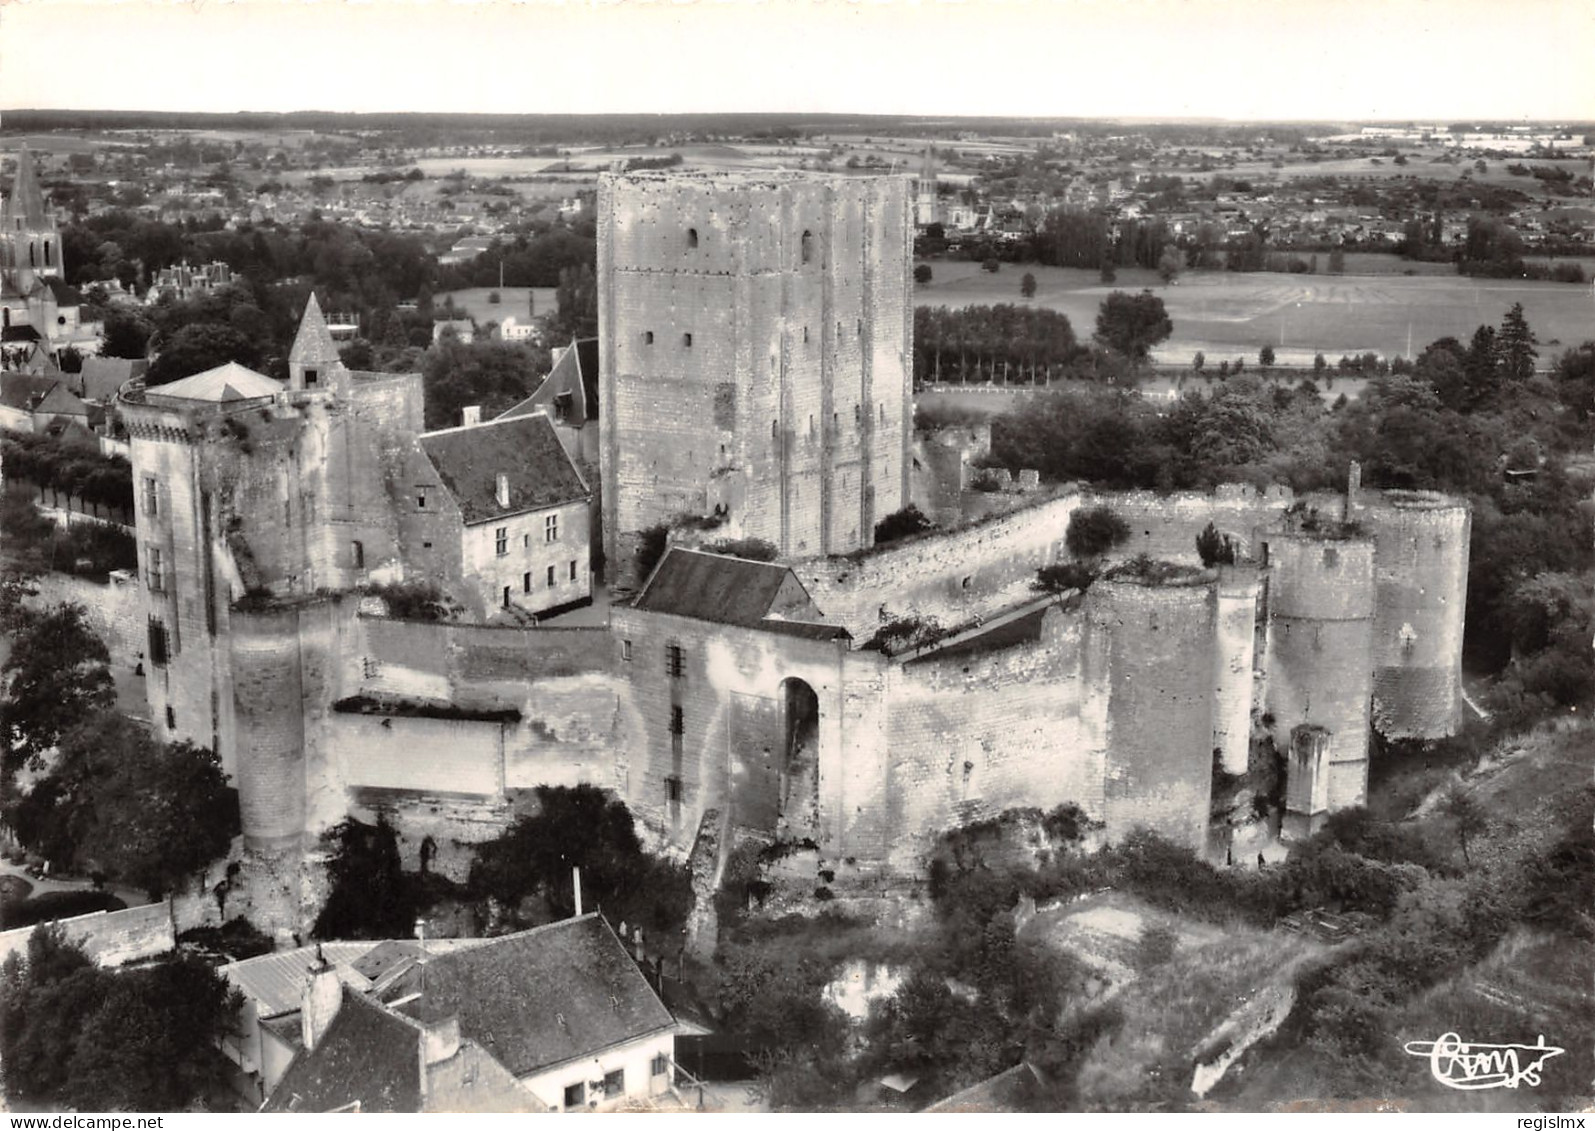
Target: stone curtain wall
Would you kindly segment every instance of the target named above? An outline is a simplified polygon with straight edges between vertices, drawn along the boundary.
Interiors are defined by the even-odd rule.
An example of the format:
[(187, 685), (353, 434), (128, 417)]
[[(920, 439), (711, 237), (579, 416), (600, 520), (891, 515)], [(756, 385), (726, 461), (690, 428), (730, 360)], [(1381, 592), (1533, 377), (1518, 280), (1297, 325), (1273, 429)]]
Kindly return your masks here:
[[(115, 912), (101, 911), (56, 921), (71, 942), (78, 943), (99, 966), (112, 967), (169, 953), (176, 945), (171, 916), (167, 903), (165, 901)], [(0, 963), (14, 953), (25, 958), (29, 940), (35, 928), (30, 926), (0, 933)]]
[(72, 575), (51, 572), (34, 578), (30, 583), (38, 592), (28, 603), (35, 608), (69, 602), (83, 606), (88, 625), (105, 643), (115, 664), (131, 666), (147, 653), (147, 625), (143, 615), (138, 579), (113, 579), (103, 584)]
[(1157, 559), (1196, 564), (1195, 536), (1210, 522), (1233, 537), (1243, 550), (1253, 547), (1255, 529), (1275, 524), (1294, 498), (1284, 487), (1261, 492), (1244, 485), (1225, 485), (1210, 494), (1193, 493), (1101, 492), (1070, 485), (1049, 499), (953, 530), (882, 547), (860, 555), (809, 560), (793, 566), (828, 620), (845, 625), (860, 643), (869, 638), (886, 621), (911, 615), (931, 616), (947, 626), (967, 623), (1014, 606), (1034, 595), (1030, 586), (1038, 568), (1070, 558), (1064, 542), (1070, 519), (1078, 508), (1107, 505), (1130, 526), (1130, 538), (1109, 556), (1116, 562), (1145, 553)]

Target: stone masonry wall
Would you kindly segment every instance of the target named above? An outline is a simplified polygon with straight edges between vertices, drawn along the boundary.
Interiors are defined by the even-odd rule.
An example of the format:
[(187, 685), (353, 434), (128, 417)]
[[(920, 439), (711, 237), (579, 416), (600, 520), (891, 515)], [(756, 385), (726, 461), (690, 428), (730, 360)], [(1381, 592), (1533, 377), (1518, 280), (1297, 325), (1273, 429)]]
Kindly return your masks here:
[(1085, 652), (1082, 614), (1048, 609), (1040, 640), (987, 653), (930, 658), (891, 666), (889, 768), (884, 798), (888, 826), (896, 831), (888, 847), (893, 865), (917, 871), (937, 832), (1019, 807), (1049, 808), (1072, 801), (1100, 820), (1104, 815), (1105, 755), (1101, 722), (1105, 702), (1088, 701), (1095, 690), (1083, 678)]
[(104, 584), (72, 575), (51, 572), (40, 575), (30, 582), (38, 594), (28, 602), (35, 608), (60, 603), (74, 603), (84, 607), (87, 624), (106, 644), (114, 663), (130, 666), (147, 651), (147, 627), (137, 578), (122, 580), (114, 578)]

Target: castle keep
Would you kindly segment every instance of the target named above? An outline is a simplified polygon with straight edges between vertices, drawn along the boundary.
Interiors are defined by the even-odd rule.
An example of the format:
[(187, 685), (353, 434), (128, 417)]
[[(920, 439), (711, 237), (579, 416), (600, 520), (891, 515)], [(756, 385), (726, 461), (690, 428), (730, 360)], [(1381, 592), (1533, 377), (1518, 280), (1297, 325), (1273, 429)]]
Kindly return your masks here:
[[(123, 397), (132, 439), (154, 715), (167, 734), (215, 745), (241, 791), (247, 906), (262, 925), (296, 930), (316, 912), (316, 838), (347, 815), (392, 817), (407, 857), (459, 875), (474, 843), (497, 836), (535, 785), (593, 783), (622, 796), (656, 845), (683, 856), (711, 844), (720, 864), (739, 839), (814, 841), (823, 857), (882, 873), (916, 872), (939, 831), (1013, 808), (1077, 804), (1115, 838), (1140, 825), (1217, 856), (1256, 829), (1209, 829), (1216, 771), (1239, 775), (1272, 758), (1283, 768), (1283, 833), (1296, 836), (1366, 796), (1370, 724), (1388, 737), (1439, 737), (1457, 727), (1469, 515), (1464, 502), (1426, 493), (1361, 491), (1299, 499), (1281, 487), (1167, 495), (1031, 485), (1019, 503), (978, 516), (958, 443), (911, 444), (907, 190), (900, 179), (785, 176), (740, 180), (644, 175), (605, 177), (600, 193), (600, 342), (566, 356), (563, 381), (492, 423), (422, 434), (420, 378), (347, 371), (312, 302), (284, 385), (234, 365)], [(1106, 505), (1131, 527), (1105, 575), (1082, 594), (1042, 595), (1031, 586), (1038, 568), (1068, 560), (1065, 536), (1073, 513)], [(601, 628), (534, 625), (531, 616), (585, 597), (591, 522), (599, 522), (612, 575), (634, 589)], [(454, 624), (396, 620), (371, 585), (435, 581), (465, 610)], [(920, 502), (949, 528), (875, 548), (873, 525), (909, 501), (911, 475)], [(760, 537), (778, 547), (776, 562), (746, 561), (691, 548), (689, 540)], [(632, 576), (640, 533), (672, 524), (675, 543), (647, 575)], [(1203, 569), (1194, 542), (1209, 522), (1233, 541), (1237, 564)], [(920, 647), (892, 646), (882, 629), (934, 619), (944, 631)], [(596, 409), (599, 492), (581, 475)]]
[(791, 558), (844, 553), (872, 544), (875, 523), (908, 502), (908, 446), (911, 429), (911, 216), (906, 179), (763, 174), (745, 179), (628, 173), (600, 178), (598, 239), (603, 523), (606, 559), (623, 570), (633, 557), (638, 532), (685, 514), (719, 523), (727, 536), (766, 539)]

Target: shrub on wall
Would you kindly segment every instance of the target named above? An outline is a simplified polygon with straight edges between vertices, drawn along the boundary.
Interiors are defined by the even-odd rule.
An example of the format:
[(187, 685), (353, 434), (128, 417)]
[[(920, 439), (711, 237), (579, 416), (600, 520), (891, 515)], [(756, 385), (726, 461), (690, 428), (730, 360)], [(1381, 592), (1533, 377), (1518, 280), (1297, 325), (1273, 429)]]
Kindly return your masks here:
[(1107, 506), (1097, 506), (1076, 511), (1072, 516), (1066, 534), (1066, 544), (1071, 553), (1082, 558), (1099, 557), (1129, 538), (1130, 530), (1127, 524)]
[(735, 557), (751, 561), (768, 562), (775, 560), (778, 554), (777, 547), (766, 540), (755, 538), (732, 539), (726, 538), (705, 544), (700, 548), (705, 552)]
[(885, 517), (875, 526), (875, 545), (887, 543), (916, 535), (934, 528), (934, 523), (920, 511), (916, 504), (910, 503), (904, 508)]

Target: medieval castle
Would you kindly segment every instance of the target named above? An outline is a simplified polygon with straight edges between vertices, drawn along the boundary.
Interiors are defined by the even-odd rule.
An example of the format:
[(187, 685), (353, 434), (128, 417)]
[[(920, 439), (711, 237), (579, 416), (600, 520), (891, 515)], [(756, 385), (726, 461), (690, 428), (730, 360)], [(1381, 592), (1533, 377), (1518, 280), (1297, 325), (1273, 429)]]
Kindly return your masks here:
[[(508, 824), (521, 794), (540, 784), (596, 783), (623, 798), (660, 846), (684, 854), (711, 844), (720, 861), (739, 836), (812, 840), (824, 857), (875, 875), (915, 872), (938, 831), (1012, 808), (1077, 804), (1115, 836), (1143, 824), (1203, 852), (1271, 829), (1209, 827), (1215, 769), (1242, 774), (1262, 751), (1283, 761), (1285, 836), (1366, 797), (1370, 726), (1389, 737), (1440, 737), (1457, 728), (1469, 529), (1467, 504), (1435, 494), (1361, 491), (1310, 500), (1241, 486), (1171, 497), (1064, 487), (994, 495), (966, 491), (970, 445), (957, 435), (913, 436), (911, 204), (907, 178), (610, 174), (599, 188), (599, 342), (573, 345), (538, 392), (498, 419), (424, 433), (420, 376), (350, 372), (312, 299), (282, 384), (236, 365), (122, 395), (134, 466), (153, 719), (164, 734), (214, 746), (240, 790), (245, 844), (242, 897), (261, 926), (298, 930), (315, 912), (317, 835), (348, 815), (390, 814), (413, 861), (423, 848), (447, 871)], [(1078, 508), (1106, 504), (1131, 527), (1121, 564), (1082, 594), (1042, 595), (1031, 588), (1038, 568), (1069, 559), (1064, 533)], [(438, 585), (462, 612), (446, 623), (396, 619), (371, 587), (416, 580)], [(943, 528), (875, 548), (875, 524), (914, 500)], [(587, 602), (600, 555), (614, 594), (607, 622), (568, 627), (556, 614)], [(918, 618), (954, 629), (917, 648), (864, 647), (884, 628)], [(1194, 539), (1209, 522), (1232, 539), (1238, 564), (1202, 569)], [(726, 536), (774, 544), (776, 562), (745, 561), (692, 547)], [(646, 577), (634, 568), (643, 532), (673, 524), (672, 545)]]

